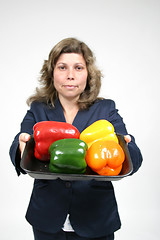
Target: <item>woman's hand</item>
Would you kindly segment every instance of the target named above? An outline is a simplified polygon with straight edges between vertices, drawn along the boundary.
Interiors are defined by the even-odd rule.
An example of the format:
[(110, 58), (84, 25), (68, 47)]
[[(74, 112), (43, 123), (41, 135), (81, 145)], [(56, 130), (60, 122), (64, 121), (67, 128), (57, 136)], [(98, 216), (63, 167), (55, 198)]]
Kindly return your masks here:
[(125, 135), (124, 138), (127, 144), (131, 141), (131, 136), (129, 135)]
[(21, 158), (22, 156), (24, 151), (25, 145), (26, 147), (26, 142), (30, 140), (29, 139), (32, 137), (27, 133), (21, 133), (19, 136), (19, 149), (21, 153)]

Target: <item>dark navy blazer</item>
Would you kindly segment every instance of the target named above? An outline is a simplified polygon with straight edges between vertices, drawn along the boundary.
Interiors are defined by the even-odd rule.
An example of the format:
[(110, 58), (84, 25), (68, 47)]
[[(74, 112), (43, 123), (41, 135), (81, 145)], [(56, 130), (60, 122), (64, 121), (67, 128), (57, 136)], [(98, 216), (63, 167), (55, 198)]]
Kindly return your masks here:
[[(46, 232), (52, 232), (54, 233), (60, 230), (63, 226), (65, 220), (68, 213), (70, 214), (70, 222), (75, 231), (81, 236), (94, 238), (111, 234), (120, 228), (121, 224), (119, 216), (113, 187), (111, 182), (99, 182), (94, 180), (88, 181), (73, 181), (69, 182), (58, 179), (56, 180), (35, 180), (33, 190), (27, 212), (26, 217), (30, 224), (36, 228)], [(44, 103), (40, 103), (36, 102), (32, 103), (31, 107), (28, 111), (21, 124), (21, 131), (15, 138), (10, 149), (10, 153), (11, 159), (16, 168), (18, 175), (25, 172), (20, 167), (20, 158), (18, 150), (18, 144), (19, 146), (18, 137), (21, 132), (33, 133), (33, 126), (36, 122), (49, 120), (65, 122), (65, 119), (62, 107), (58, 99), (54, 108)], [(111, 100), (102, 100), (98, 100), (87, 110), (79, 111), (76, 116), (72, 124), (81, 132), (96, 120), (105, 119), (111, 122), (115, 128), (115, 132), (125, 135), (128, 134), (122, 119), (115, 107), (115, 103)], [(142, 158), (141, 153), (135, 142), (133, 136), (131, 141), (128, 146), (133, 163), (134, 170), (133, 173), (137, 171), (142, 162)]]

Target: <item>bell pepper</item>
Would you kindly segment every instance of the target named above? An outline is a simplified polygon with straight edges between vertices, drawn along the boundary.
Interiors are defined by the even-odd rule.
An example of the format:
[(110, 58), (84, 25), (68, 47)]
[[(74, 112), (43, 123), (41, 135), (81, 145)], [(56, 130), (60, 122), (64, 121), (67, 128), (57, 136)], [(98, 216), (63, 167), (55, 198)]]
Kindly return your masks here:
[(33, 128), (34, 132), (35, 147), (34, 152), (35, 157), (40, 160), (47, 161), (50, 159), (49, 148), (51, 144), (55, 141), (66, 138), (79, 138), (80, 134), (77, 128), (70, 124), (69, 123), (52, 121), (43, 121), (35, 124)]
[(88, 146), (88, 148), (95, 142), (99, 140), (112, 140), (118, 143), (118, 139), (114, 131), (114, 128), (112, 124), (108, 121), (104, 119), (103, 119), (95, 122), (82, 131), (82, 133), (80, 135), (80, 139), (86, 142)]
[(49, 166), (50, 171), (56, 173), (71, 173), (73, 174), (84, 173), (86, 169), (87, 165), (85, 159), (86, 154), (87, 150), (87, 144), (84, 142), (78, 139), (63, 139), (57, 141), (50, 145), (49, 152), (51, 156)]
[(89, 149), (88, 149), (86, 157), (86, 161), (88, 165), (92, 170), (100, 175), (114, 176), (119, 174), (122, 168), (122, 165), (125, 159), (125, 155), (123, 150), (119, 144), (117, 142), (113, 141), (107, 141), (101, 140), (103, 141), (98, 141), (93, 143)]

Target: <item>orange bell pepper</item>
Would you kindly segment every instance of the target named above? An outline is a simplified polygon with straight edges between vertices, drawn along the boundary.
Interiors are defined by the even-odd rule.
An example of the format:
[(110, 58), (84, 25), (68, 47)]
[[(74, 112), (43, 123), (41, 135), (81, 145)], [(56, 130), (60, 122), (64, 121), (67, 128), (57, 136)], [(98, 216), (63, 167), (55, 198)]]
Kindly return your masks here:
[(113, 141), (106, 141), (102, 140), (104, 141), (98, 141), (94, 142), (88, 150), (87, 153), (86, 157), (86, 161), (88, 165), (93, 171), (98, 173), (100, 175), (114, 176), (119, 174), (121, 172), (122, 166), (123, 163), (125, 159), (125, 155), (122, 148), (121, 147), (117, 142)]
[(84, 130), (80, 135), (80, 139), (87, 143), (89, 149), (94, 142), (95, 142), (99, 140), (112, 140), (118, 143), (118, 139), (114, 131), (114, 128), (112, 124), (108, 121), (104, 119), (103, 119), (95, 122), (85, 129)]

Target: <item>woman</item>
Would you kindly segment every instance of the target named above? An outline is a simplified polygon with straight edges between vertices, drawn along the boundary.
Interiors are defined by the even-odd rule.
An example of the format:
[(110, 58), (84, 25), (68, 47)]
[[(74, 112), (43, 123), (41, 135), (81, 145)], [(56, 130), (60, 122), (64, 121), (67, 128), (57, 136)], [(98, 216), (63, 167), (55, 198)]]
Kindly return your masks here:
[[(30, 137), (33, 132), (33, 127), (36, 122), (47, 120), (65, 122), (72, 124), (81, 132), (94, 122), (101, 119), (105, 119), (111, 122), (114, 126), (116, 132), (125, 135), (125, 139), (128, 145), (134, 168), (133, 173), (136, 172), (141, 165), (142, 161), (141, 153), (135, 142), (134, 137), (128, 134), (122, 119), (115, 107), (115, 103), (111, 100), (102, 99), (98, 97), (101, 84), (101, 73), (97, 68), (95, 64), (95, 60), (92, 52), (85, 43), (73, 38), (69, 38), (61, 41), (51, 50), (48, 60), (45, 61), (41, 71), (41, 79), (40, 77), (41, 88), (37, 88), (35, 94), (28, 99), (28, 104), (32, 105), (26, 114), (21, 124), (21, 130), (16, 136), (12, 144), (10, 151), (11, 159), (16, 168), (18, 174), (25, 173), (20, 167), (20, 160), (25, 146)], [(88, 181), (65, 181), (58, 179), (54, 180), (35, 180), (32, 194), (26, 216), (27, 221), (32, 225), (34, 234), (35, 240), (66, 239), (82, 239), (87, 240), (91, 239), (106, 240), (110, 240), (114, 239), (114, 232), (120, 228), (121, 224), (118, 212), (117, 205), (112, 184), (111, 182), (98, 182), (94, 180)]]

